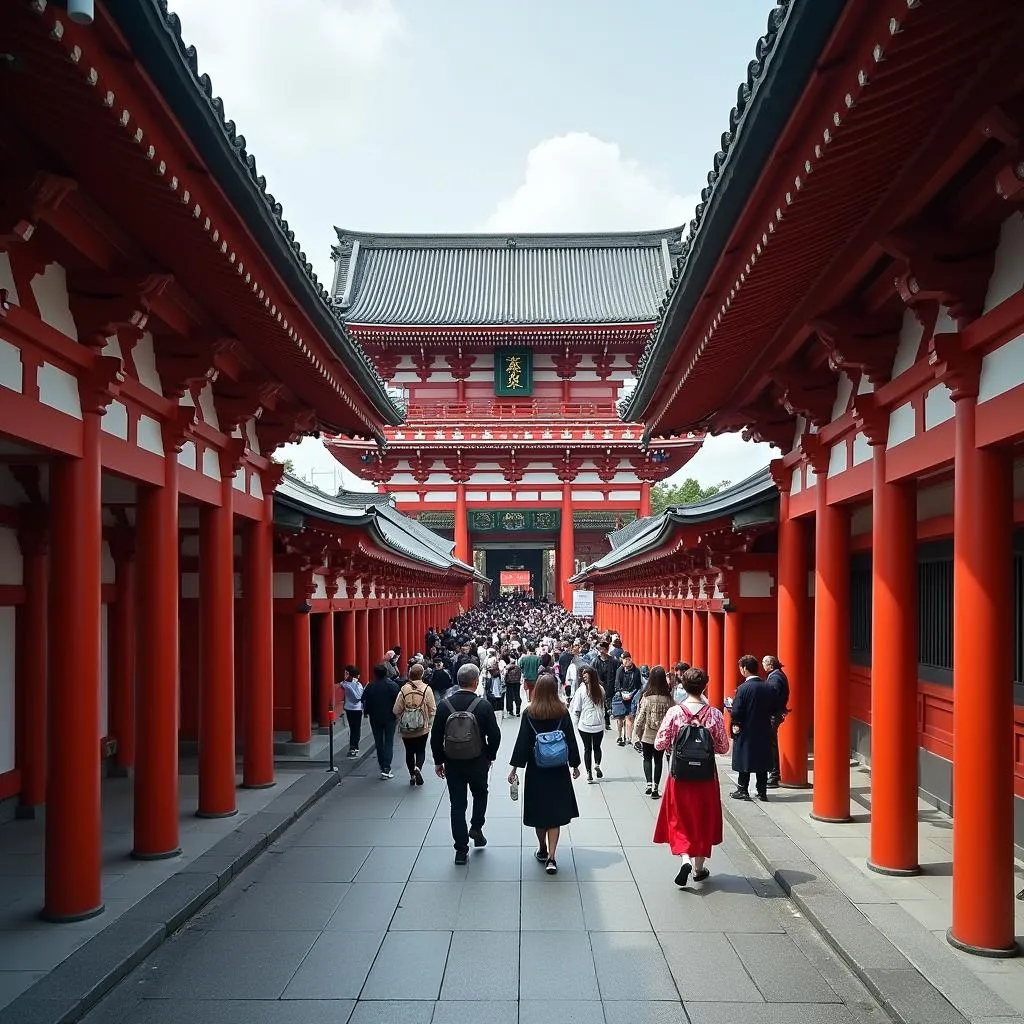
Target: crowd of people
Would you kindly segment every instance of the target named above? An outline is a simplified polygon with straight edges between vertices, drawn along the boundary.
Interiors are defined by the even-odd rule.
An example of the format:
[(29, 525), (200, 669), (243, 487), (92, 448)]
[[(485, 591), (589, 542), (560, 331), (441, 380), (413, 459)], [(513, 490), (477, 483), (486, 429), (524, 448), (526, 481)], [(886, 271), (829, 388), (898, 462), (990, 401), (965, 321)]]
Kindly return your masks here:
[(559, 605), (517, 596), (483, 604), (425, 635), (423, 650), (406, 657), (398, 646), (389, 648), (364, 684), (359, 666), (347, 665), (342, 685), (350, 738), (349, 757), (358, 757), (364, 716), (370, 722), (381, 780), (392, 780), (395, 733), (402, 739), (410, 786), (422, 786), (426, 751), (429, 744), (436, 775), (448, 784), (456, 864), (467, 864), (470, 846), (484, 847), (489, 774), (502, 742), (501, 720), (520, 718), (507, 776), (513, 798), (517, 800), (523, 769), (523, 824), (536, 830), (536, 857), (548, 874), (556, 874), (559, 830), (580, 815), (572, 782), (585, 772), (588, 785), (601, 782), (604, 734), (641, 755), (647, 795), (661, 801), (653, 842), (666, 844), (684, 861), (674, 881), (680, 886), (709, 877), (707, 861), (723, 836), (721, 797), (715, 757), (731, 751), (738, 782), (730, 797), (749, 801), (752, 775), (757, 799), (768, 800), (767, 790), (779, 784), (777, 731), (788, 710), (789, 682), (775, 655), (743, 655), (735, 669), (742, 681), (723, 711), (707, 700), (708, 677), (704, 668), (679, 662), (671, 667), (636, 665), (618, 633), (573, 616)]

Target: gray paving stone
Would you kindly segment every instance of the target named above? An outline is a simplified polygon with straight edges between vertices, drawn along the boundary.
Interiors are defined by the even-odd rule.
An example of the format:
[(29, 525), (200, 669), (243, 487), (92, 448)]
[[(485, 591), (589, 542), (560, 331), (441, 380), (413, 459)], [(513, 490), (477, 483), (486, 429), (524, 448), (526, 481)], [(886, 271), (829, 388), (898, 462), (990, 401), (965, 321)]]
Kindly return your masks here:
[[(691, 1002), (719, 1002), (727, 998), (730, 1002), (759, 1003), (765, 1001), (744, 968), (740, 959), (724, 935), (711, 933), (703, 935), (696, 947), (700, 952), (699, 958), (694, 958), (695, 943), (690, 937), (674, 933), (659, 934), (661, 946), (680, 995), (686, 1006)], [(714, 965), (713, 969), (708, 969), (708, 965)]]
[(266, 1000), (179, 1000), (148, 1000), (135, 1004), (129, 1016), (114, 1019), (105, 1015), (103, 1005), (83, 1020), (85, 1024), (345, 1024), (355, 1004), (351, 1001), (332, 1000), (279, 1002)]
[(453, 930), (457, 922), (464, 887), (460, 882), (442, 883), (427, 881), (411, 881), (405, 885), (389, 928), (393, 931), (406, 931)]
[(452, 932), (445, 930), (416, 932), (391, 932), (386, 936), (363, 989), (362, 998), (370, 1000), (437, 1000), (446, 963)]
[(827, 1005), (789, 1004), (774, 1003), (763, 1005), (752, 1005), (748, 1003), (730, 1002), (709, 1003), (685, 1002), (685, 1008), (692, 1024), (736, 1024), (741, 1021), (745, 1024), (823, 1024), (862, 1024), (861, 1019), (854, 1015), (849, 1008), (836, 1004)]
[(585, 925), (588, 931), (623, 931), (627, 932), (650, 931), (652, 926), (646, 908), (635, 883), (631, 881), (609, 881), (597, 882), (581, 881), (580, 885)]
[(320, 935), (280, 996), (284, 1000), (358, 999), (385, 935), (384, 930), (377, 932), (325, 932)]
[(811, 896), (800, 900), (800, 905), (806, 914), (859, 969), (878, 968), (905, 970), (911, 968), (909, 962), (871, 923), (858, 908), (842, 895), (832, 896)]
[(669, 1000), (657, 1000), (645, 999), (638, 1001), (634, 998), (633, 1002), (605, 1002), (604, 1007), (605, 1024), (689, 1024), (689, 1017), (678, 998)]
[(840, 1002), (839, 998), (787, 934), (728, 934), (728, 938), (745, 969), (766, 1001), (819, 1003)]
[(469, 865), (454, 865), (454, 848), (444, 849), (438, 846), (430, 847), (424, 846), (419, 852), (409, 876), (410, 881), (456, 881), (463, 882), (468, 880)]
[(386, 929), (391, 921), (405, 887), (402, 883), (354, 883), (349, 886), (341, 902), (326, 925), (327, 930), (375, 931)]
[(508, 882), (498, 883), (469, 881), (463, 887), (454, 929), (458, 931), (519, 931), (521, 914), (521, 890), (519, 882)]
[(892, 970), (881, 968), (869, 968), (865, 972), (867, 982), (883, 1000), (886, 1007), (904, 1024), (966, 1024), (967, 1019), (914, 969)]
[(468, 1024), (486, 1021), (486, 1024), (518, 1024), (519, 1010), (517, 1001), (443, 1001), (435, 1003), (432, 1024)]
[(468, 877), (470, 881), (486, 881), (497, 883), (519, 881), (522, 873), (521, 847), (515, 846), (493, 847), (489, 845), (482, 850), (476, 851), (470, 859)]
[(291, 848), (285, 853), (269, 852), (265, 855), (272, 866), (263, 876), (263, 881), (269, 883), (326, 882), (335, 883), (351, 883), (372, 851), (369, 847), (330, 847), (300, 846)]
[(602, 1024), (603, 1004), (595, 1000), (538, 1000), (527, 996), (524, 988), (524, 995), (519, 1004), (519, 1024), (560, 1024)]
[(619, 931), (591, 933), (590, 938), (595, 965), (600, 965), (597, 974), (601, 997), (606, 1005), (612, 1001), (635, 1001), (639, 992), (646, 1000), (677, 1000), (679, 995), (657, 939), (652, 932), (633, 932)]
[(544, 931), (555, 929), (563, 931), (572, 930), (584, 930), (585, 926), (579, 885), (552, 884), (542, 876), (541, 880), (524, 880), (521, 884), (521, 930), (525, 932)]
[(354, 881), (361, 883), (366, 882), (406, 882), (409, 877), (419, 852), (416, 847), (396, 846), (394, 847), (375, 847), (371, 852), (355, 876)]
[(705, 900), (695, 891), (680, 890), (673, 885), (640, 882), (639, 892), (652, 927), (656, 932), (701, 933), (712, 933), (725, 931), (726, 922), (714, 916)]
[(347, 1024), (431, 1024), (435, 1003), (427, 1001), (382, 1000), (380, 1001), (360, 1001), (352, 1011)]
[(574, 852), (571, 846), (564, 847), (559, 846), (556, 852), (556, 858), (558, 873), (553, 876), (546, 875), (543, 864), (537, 861), (535, 855), (537, 851), (536, 844), (532, 840), (521, 849), (521, 877), (523, 881), (544, 880), (550, 884), (565, 883), (577, 883), (577, 878), (574, 857)]
[(348, 884), (308, 882), (269, 884), (259, 882), (244, 892), (228, 906), (223, 907), (207, 919), (209, 927), (216, 930), (236, 930), (255, 931), (271, 929), (294, 930), (323, 929), (348, 891)]
[(608, 847), (588, 847), (573, 847), (573, 857), (577, 878), (581, 881), (633, 881), (633, 874), (620, 846)]
[(441, 999), (446, 1000), (515, 1000), (519, 993), (519, 930), (507, 931), (460, 931), (453, 935), (441, 989)]
[(573, 821), (568, 829), (573, 846), (608, 847), (617, 847), (621, 845), (619, 837), (614, 824), (610, 819), (593, 819), (586, 817), (582, 817)]
[(428, 823), (424, 821), (385, 819), (356, 820), (350, 819), (318, 821), (296, 838), (294, 845), (316, 847), (360, 847), (367, 848), (381, 846), (421, 846), (427, 833)]
[(520, 953), (520, 969), (521, 973), (520, 1000), (565, 1000), (582, 1001), (599, 999), (599, 992), (593, 956), (588, 935), (580, 932), (547, 930), (533, 934), (522, 943)]
[(209, 931), (180, 959), (171, 961), (166, 970), (160, 972), (149, 988), (149, 994), (156, 998), (229, 1000), (234, 999), (258, 999), (277, 1000), (319, 936), (317, 931), (276, 930), (263, 932), (247, 932), (244, 937), (234, 931)]

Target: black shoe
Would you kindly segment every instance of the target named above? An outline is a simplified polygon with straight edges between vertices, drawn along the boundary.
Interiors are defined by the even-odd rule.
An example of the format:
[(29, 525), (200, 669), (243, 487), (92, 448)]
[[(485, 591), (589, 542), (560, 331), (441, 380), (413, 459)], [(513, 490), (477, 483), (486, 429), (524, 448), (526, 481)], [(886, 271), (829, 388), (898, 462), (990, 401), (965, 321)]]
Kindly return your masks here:
[(543, 848), (535, 852), (535, 859), (539, 862), (546, 863), (548, 859), (548, 852), (546, 848)]
[(410, 774), (410, 778), (409, 782), (410, 786), (414, 786), (416, 785), (416, 781), (415, 774)]
[(557, 866), (556, 862), (553, 858), (549, 858), (546, 862), (545, 867), (546, 873), (549, 875), (555, 875), (557, 872)]
[(598, 764), (595, 768), (595, 774), (597, 779), (600, 779), (604, 777), (601, 767)]
[(693, 874), (693, 880), (696, 882), (702, 882), (707, 879), (710, 875), (710, 870), (706, 868), (702, 870)]
[(736, 789), (730, 793), (731, 798), (739, 800), (744, 800), (748, 801), (751, 799), (748, 791), (744, 789)]
[(675, 879), (675, 884), (678, 886), (683, 887), (687, 886), (692, 867), (691, 863), (687, 861), (681, 867)]
[(468, 834), (473, 841), (474, 847), (479, 848), (483, 847), (487, 845), (487, 840), (481, 829), (471, 829)]
[(414, 773), (414, 780), (416, 785), (421, 786), (424, 784), (424, 781), (421, 769), (417, 767)]
[(768, 802), (768, 797), (766, 792), (757, 792), (757, 799), (761, 802)]
[(767, 788), (772, 789), (776, 789), (780, 787), (780, 779), (777, 777), (769, 777), (767, 784)]
[(652, 789), (651, 794), (651, 800), (657, 800), (660, 798), (660, 794), (659, 789), (656, 787)]
[(466, 865), (468, 862), (468, 850), (464, 851), (460, 850), (455, 852), (455, 865)]

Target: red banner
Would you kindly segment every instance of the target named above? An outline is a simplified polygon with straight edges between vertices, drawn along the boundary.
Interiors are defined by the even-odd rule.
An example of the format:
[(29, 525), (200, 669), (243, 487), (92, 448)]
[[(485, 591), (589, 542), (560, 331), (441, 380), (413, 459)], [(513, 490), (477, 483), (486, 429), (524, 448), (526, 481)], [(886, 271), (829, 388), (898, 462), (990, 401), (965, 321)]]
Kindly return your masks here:
[(529, 571), (514, 571), (509, 570), (500, 572), (500, 586), (519, 587), (528, 588), (531, 584), (531, 575)]

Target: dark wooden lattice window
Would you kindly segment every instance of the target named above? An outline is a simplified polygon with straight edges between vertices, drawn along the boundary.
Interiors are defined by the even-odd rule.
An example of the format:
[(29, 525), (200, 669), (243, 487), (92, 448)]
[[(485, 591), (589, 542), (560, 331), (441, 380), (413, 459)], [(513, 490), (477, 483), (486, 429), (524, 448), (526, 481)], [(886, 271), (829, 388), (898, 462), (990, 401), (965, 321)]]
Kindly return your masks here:
[(951, 684), (953, 663), (953, 554), (951, 540), (918, 545), (918, 612), (917, 616), (918, 668), (920, 678), (935, 683)]
[(850, 631), (851, 659), (854, 664), (869, 666), (871, 662), (872, 628), (872, 561), (870, 553), (855, 554), (850, 561)]

